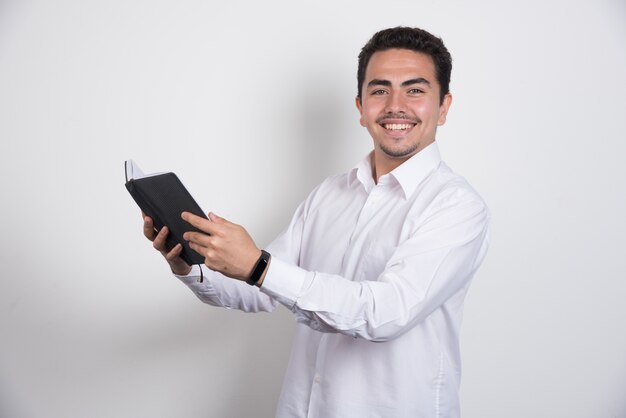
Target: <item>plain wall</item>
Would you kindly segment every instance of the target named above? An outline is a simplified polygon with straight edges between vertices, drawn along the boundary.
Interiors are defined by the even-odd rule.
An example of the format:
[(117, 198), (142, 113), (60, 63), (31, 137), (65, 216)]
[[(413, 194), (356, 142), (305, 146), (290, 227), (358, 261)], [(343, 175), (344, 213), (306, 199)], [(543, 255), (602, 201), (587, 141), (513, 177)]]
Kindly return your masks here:
[(379, 29), (399, 25), (420, 26), (442, 37), (453, 55), (453, 104), (447, 122), (437, 134), (445, 161), (469, 180), (487, 201), (493, 216), (492, 247), (468, 294), (462, 336), (463, 362), (462, 401), (464, 418), (626, 417), (626, 357), (626, 171), (623, 160), (626, 149), (626, 5), (620, 0), (481, 2), (443, 1), (270, 1), (260, 2), (156, 1), (0, 0), (0, 178), (2, 201), (0, 263), (0, 416), (9, 418), (148, 417), (272, 417), (289, 353), (294, 326), (292, 315), (282, 307), (272, 314), (253, 315), (204, 306), (176, 279), (142, 235), (140, 213), (124, 187), (123, 161), (132, 157), (146, 172), (175, 171), (204, 208), (246, 226), (259, 245), (266, 245), (288, 222), (297, 205), (323, 177), (347, 170), (371, 149), (371, 139), (359, 123), (354, 105), (358, 49)]

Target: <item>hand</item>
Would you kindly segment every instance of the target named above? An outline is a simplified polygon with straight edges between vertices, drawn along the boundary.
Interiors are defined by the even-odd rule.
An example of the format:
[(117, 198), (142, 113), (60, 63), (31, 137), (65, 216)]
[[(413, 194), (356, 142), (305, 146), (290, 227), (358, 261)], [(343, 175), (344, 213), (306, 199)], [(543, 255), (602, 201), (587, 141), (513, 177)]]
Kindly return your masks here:
[(183, 260), (179, 256), (182, 251), (182, 245), (178, 244), (169, 251), (166, 249), (166, 239), (169, 232), (168, 228), (165, 226), (157, 233), (154, 227), (153, 220), (142, 212), (143, 220), (144, 218), (143, 231), (144, 235), (151, 241), (153, 242), (153, 247), (160, 252), (168, 263), (173, 273), (179, 275), (186, 275), (191, 271), (191, 267)]
[(205, 257), (205, 265), (211, 269), (219, 272), (229, 277), (245, 281), (249, 278), (261, 254), (251, 237), (244, 228), (212, 213), (208, 214), (210, 220), (200, 217), (188, 212), (183, 212), (182, 218), (193, 226), (204, 232), (186, 232), (183, 236), (185, 240), (189, 241), (189, 246), (195, 251)]

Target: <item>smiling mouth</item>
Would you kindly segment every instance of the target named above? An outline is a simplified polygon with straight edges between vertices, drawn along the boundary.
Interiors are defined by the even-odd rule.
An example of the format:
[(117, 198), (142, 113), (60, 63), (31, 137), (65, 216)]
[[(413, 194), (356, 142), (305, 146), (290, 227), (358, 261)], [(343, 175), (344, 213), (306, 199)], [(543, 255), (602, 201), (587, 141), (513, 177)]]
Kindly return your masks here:
[(403, 124), (393, 123), (384, 123), (380, 125), (384, 128), (384, 129), (392, 131), (402, 131), (411, 129), (415, 124), (401, 123)]

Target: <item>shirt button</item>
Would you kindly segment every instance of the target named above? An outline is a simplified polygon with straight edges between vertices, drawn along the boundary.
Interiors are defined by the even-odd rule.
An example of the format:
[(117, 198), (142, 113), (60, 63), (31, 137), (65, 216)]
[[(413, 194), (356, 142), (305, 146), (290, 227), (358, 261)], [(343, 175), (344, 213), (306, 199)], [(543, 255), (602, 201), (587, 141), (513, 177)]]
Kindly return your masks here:
[(321, 377), (319, 376), (315, 376), (314, 381), (315, 384), (320, 384), (321, 382)]

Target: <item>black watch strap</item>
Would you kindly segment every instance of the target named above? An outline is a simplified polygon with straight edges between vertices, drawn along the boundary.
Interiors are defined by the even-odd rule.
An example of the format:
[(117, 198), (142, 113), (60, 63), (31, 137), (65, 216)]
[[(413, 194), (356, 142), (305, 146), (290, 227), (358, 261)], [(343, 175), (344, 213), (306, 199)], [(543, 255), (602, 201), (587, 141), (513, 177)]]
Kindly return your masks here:
[(251, 285), (256, 285), (262, 276), (266, 269), (268, 265), (271, 256), (266, 250), (261, 250), (261, 255), (250, 277), (246, 282)]

